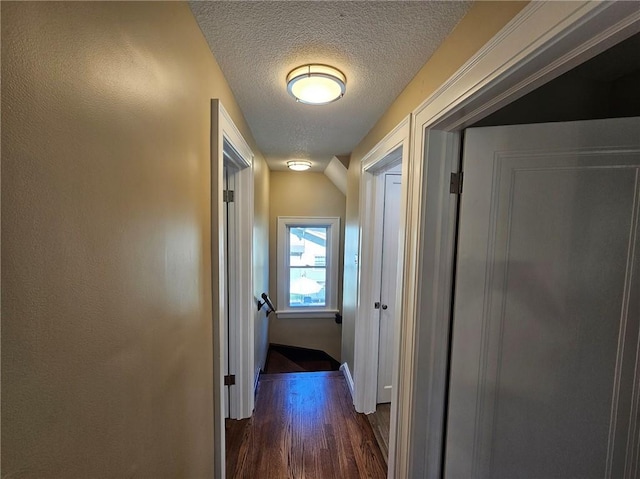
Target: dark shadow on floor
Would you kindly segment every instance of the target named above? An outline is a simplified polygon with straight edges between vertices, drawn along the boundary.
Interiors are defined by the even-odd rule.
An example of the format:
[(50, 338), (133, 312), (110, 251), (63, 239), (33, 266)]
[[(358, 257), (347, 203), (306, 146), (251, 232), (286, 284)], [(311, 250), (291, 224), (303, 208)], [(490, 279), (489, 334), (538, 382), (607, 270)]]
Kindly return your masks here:
[(338, 370), (340, 366), (339, 362), (323, 351), (319, 350), (275, 344), (270, 344), (264, 369), (264, 373), (269, 374), (278, 373), (301, 372), (332, 371)]

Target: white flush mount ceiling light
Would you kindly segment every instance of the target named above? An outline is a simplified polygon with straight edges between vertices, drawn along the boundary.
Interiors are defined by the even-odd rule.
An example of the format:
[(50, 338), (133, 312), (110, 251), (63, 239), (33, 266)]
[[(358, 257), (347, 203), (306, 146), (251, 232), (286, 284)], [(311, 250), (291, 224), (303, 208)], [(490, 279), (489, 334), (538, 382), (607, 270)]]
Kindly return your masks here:
[(316, 64), (307, 64), (294, 69), (286, 76), (287, 88), (290, 94), (295, 97), (297, 101), (307, 104), (318, 105), (322, 105), (330, 103), (339, 99), (344, 95), (346, 87), (346, 77), (342, 72), (328, 65)]
[(295, 160), (297, 161), (288, 161), (287, 164), (288, 168), (295, 171), (303, 171), (308, 170), (311, 166), (311, 162), (309, 161)]

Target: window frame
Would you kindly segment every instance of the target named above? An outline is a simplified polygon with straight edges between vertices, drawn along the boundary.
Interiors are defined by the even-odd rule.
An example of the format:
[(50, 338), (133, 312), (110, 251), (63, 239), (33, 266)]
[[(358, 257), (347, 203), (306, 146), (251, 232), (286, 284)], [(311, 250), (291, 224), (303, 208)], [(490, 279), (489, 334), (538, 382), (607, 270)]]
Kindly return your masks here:
[[(340, 234), (340, 217), (302, 217), (280, 216), (277, 219), (277, 309), (276, 314), (278, 318), (333, 318), (338, 311), (338, 282), (340, 246), (339, 242)], [(325, 266), (326, 275), (325, 290), (325, 305), (299, 306), (293, 307), (289, 306), (290, 290), (290, 242), (289, 230), (294, 227), (327, 227), (326, 257)]]

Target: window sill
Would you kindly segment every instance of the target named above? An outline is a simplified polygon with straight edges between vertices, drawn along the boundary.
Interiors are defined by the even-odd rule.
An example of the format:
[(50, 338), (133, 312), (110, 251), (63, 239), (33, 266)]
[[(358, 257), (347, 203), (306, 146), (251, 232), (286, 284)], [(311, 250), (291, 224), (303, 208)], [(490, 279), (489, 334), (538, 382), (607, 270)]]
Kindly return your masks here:
[(316, 309), (297, 309), (295, 310), (280, 310), (276, 311), (276, 315), (278, 319), (318, 319), (329, 318), (333, 319), (339, 311), (331, 309), (324, 309), (320, 310)]

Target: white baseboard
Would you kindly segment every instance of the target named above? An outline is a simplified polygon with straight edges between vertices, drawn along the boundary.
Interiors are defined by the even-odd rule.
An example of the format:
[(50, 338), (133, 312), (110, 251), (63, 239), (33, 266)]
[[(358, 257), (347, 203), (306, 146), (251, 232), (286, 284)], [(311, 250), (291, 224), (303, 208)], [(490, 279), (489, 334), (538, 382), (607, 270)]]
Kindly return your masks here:
[(340, 371), (342, 371), (348, 386), (352, 399), (354, 399), (354, 383), (347, 363), (345, 362), (346, 363), (342, 363), (340, 367)]

